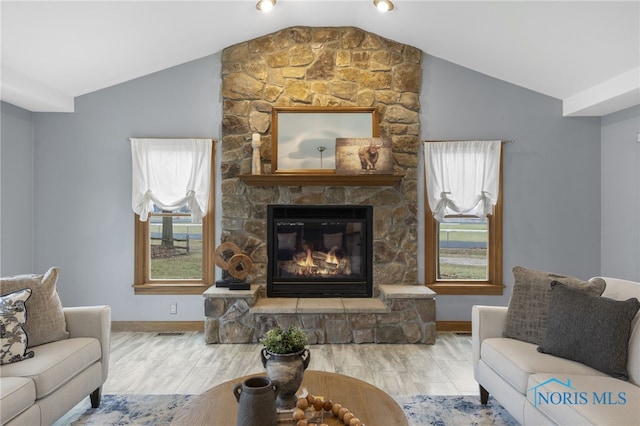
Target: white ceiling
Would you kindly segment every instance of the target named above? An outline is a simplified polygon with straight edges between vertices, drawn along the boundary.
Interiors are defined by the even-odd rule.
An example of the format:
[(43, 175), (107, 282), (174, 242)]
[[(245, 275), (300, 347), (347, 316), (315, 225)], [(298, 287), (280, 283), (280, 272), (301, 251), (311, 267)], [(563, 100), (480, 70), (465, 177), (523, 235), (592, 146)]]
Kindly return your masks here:
[(415, 46), (426, 53), (563, 101), (564, 115), (605, 115), (640, 103), (640, 0), (614, 1), (440, 1), (394, 0), (396, 8), (388, 14), (377, 13), (370, 0), (279, 0), (275, 9), (268, 14), (257, 12), (254, 0), (162, 1), (52, 1), (2, 0), (0, 4), (2, 47), (1, 99), (31, 111), (73, 111), (75, 97), (218, 52), (228, 46), (292, 26), (355, 26), (393, 40)]

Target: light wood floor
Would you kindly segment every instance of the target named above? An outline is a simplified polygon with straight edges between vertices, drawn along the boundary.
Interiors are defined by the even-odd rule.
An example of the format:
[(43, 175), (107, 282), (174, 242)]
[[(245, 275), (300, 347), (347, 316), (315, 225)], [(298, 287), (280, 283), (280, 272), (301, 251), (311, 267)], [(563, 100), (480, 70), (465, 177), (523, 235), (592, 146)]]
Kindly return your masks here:
[[(103, 388), (103, 394), (198, 394), (220, 383), (241, 376), (264, 371), (260, 358), (261, 344), (205, 344), (202, 333), (188, 332), (180, 336), (164, 336), (148, 332), (114, 332), (112, 336), (109, 377)], [(312, 345), (309, 369), (328, 371), (349, 375), (373, 384), (393, 397), (420, 394), (443, 395), (478, 395), (478, 386), (473, 377), (471, 358), (471, 336), (451, 333), (439, 333), (435, 345), (409, 344), (405, 345), (379, 344)]]

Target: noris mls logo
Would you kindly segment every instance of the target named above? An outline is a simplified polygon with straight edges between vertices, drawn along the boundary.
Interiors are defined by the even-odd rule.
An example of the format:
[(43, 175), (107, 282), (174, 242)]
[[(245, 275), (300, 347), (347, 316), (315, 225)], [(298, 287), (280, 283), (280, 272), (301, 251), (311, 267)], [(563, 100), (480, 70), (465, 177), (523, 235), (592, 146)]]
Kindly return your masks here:
[[(571, 385), (571, 380), (567, 379), (566, 383), (556, 378), (551, 378), (540, 384), (529, 389), (528, 391), (534, 391), (534, 406), (543, 405), (585, 405), (589, 404), (598, 405), (623, 405), (627, 403), (626, 392), (614, 392), (610, 391), (596, 392), (590, 392), (580, 391)], [(548, 391), (544, 387), (552, 383), (558, 383), (567, 390), (559, 391)]]

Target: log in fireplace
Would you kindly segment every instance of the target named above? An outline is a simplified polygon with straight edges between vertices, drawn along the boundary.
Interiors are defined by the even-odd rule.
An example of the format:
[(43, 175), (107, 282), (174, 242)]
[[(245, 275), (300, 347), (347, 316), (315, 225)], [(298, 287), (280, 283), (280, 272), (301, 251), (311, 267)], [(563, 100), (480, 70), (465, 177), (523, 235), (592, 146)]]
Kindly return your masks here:
[(268, 252), (267, 277), (267, 296), (272, 297), (371, 297), (373, 284), (372, 250), (373, 238), (372, 224), (373, 206), (345, 205), (269, 205), (267, 212), (267, 248)]

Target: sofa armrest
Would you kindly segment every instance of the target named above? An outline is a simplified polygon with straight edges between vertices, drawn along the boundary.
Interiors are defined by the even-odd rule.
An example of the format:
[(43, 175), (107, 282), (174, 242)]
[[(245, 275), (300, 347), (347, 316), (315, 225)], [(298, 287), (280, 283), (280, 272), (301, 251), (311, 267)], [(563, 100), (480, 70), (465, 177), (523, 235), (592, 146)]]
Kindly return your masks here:
[(110, 306), (102, 305), (104, 306), (68, 307), (63, 308), (68, 332), (70, 333), (70, 338), (85, 337), (91, 337), (96, 338), (100, 342), (102, 353), (101, 357), (103, 382), (107, 379), (109, 363), (110, 347), (111, 321), (111, 310)]
[(472, 308), (472, 353), (474, 370), (480, 358), (480, 348), (483, 340), (488, 338), (501, 337), (506, 323), (507, 313), (507, 307), (474, 305)]

